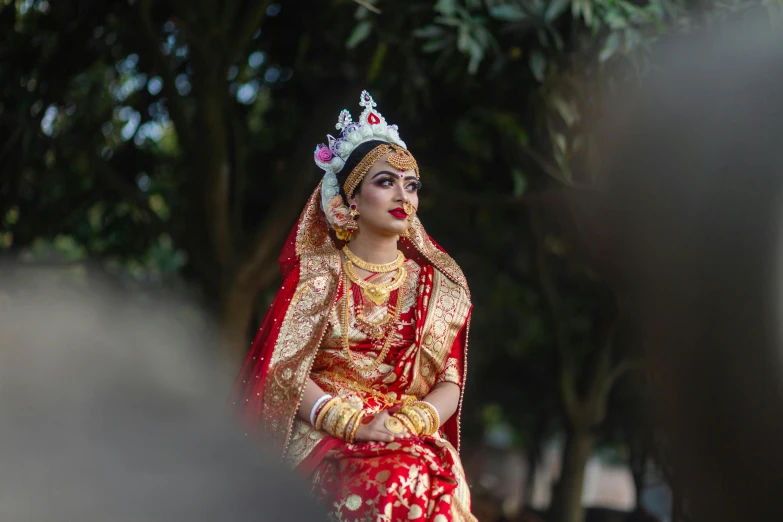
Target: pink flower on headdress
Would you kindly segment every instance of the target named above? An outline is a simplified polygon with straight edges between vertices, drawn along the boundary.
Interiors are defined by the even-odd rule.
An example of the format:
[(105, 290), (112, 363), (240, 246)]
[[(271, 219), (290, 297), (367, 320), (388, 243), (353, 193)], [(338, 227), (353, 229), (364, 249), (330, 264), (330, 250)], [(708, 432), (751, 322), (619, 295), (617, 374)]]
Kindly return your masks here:
[(315, 152), (316, 159), (324, 163), (327, 163), (331, 161), (333, 157), (333, 153), (331, 151), (327, 146), (323, 145), (319, 145)]

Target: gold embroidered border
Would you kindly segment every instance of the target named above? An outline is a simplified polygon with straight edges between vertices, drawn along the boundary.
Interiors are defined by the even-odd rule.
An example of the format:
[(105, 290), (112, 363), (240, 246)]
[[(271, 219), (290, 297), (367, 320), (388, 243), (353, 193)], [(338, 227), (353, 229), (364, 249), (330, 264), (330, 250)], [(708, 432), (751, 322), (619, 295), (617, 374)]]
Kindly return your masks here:
[(263, 397), (262, 422), (273, 446), (281, 448), (284, 456), (288, 447), (293, 423), (309, 373), (325, 330), (328, 316), (336, 293), (340, 263), (339, 254), (332, 244), (319, 202), (320, 184), (307, 204), (301, 216), (296, 241), (296, 249), (300, 259), (299, 283), (283, 320), (269, 364), (269, 371)]
[(471, 304), (463, 288), (436, 270), (433, 274), (433, 288), (428, 311), (422, 334), (419, 353), (416, 358), (415, 378), (408, 389), (408, 393), (420, 395), (433, 386), (438, 375), (445, 367), (454, 341), (459, 332), (465, 324)]

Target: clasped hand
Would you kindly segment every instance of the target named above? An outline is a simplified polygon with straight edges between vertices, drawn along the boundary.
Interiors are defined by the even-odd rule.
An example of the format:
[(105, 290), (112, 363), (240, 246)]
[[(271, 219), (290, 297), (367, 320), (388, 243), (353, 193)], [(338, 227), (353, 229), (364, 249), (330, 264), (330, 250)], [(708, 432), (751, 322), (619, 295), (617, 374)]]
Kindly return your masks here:
[(355, 441), (369, 441), (390, 442), (396, 439), (407, 439), (413, 435), (406, 429), (400, 433), (394, 434), (385, 426), (386, 420), (399, 408), (394, 408), (390, 410), (384, 410), (374, 415), (369, 423), (363, 424), (357, 431), (355, 437)]

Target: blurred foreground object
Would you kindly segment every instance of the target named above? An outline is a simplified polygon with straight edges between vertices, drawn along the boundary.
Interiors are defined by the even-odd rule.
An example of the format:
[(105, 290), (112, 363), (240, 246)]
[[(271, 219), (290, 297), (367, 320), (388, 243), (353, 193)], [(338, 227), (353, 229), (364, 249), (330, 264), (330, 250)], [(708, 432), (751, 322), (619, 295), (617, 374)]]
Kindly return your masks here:
[(208, 323), (193, 310), (174, 300), (113, 289), (99, 281), (87, 280), (69, 287), (41, 282), (52, 275), (40, 269), (1, 266), (0, 271), (0, 457), (0, 519), (4, 522), (100, 522), (297, 521), (325, 520), (323, 513), (309, 500), (308, 492), (292, 475), (235, 430), (214, 383), (219, 372), (209, 366), (202, 344), (208, 341)]
[(661, 429), (661, 452), (692, 520), (715, 522), (783, 521), (783, 415), (783, 366), (781, 338), (781, 251), (783, 134), (783, 40), (770, 30), (769, 21), (746, 22), (726, 31), (669, 42), (653, 60), (661, 66), (612, 116), (601, 154), (610, 159), (604, 171), (608, 184), (601, 206), (604, 228), (614, 239), (606, 255), (617, 285), (635, 320), (638, 336), (650, 358), (653, 380), (654, 412)]

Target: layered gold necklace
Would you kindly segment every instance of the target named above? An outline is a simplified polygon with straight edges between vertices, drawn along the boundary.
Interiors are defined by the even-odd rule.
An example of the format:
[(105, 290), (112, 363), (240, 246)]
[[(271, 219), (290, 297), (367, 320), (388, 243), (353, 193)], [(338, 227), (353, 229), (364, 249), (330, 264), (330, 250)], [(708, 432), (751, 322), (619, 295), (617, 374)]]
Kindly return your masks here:
[(342, 250), (347, 259), (360, 268), (369, 272), (380, 273), (390, 272), (398, 269), (402, 266), (405, 260), (403, 253), (398, 250), (396, 259), (390, 263), (382, 264), (375, 264), (364, 261), (358, 257), (349, 249), (348, 245), (345, 245)]
[[(346, 261), (344, 264), (344, 271), (350, 280), (362, 289), (365, 295), (372, 301), (379, 306), (389, 299), (391, 292), (401, 287), (404, 281), (405, 270), (402, 266), (405, 260), (404, 255), (399, 250), (396, 260), (390, 263), (384, 264), (374, 264), (368, 263), (355, 256), (346, 245), (342, 248), (346, 256)], [(396, 270), (397, 273), (391, 281), (380, 285), (371, 283), (359, 277), (352, 268), (354, 264), (360, 268), (369, 272), (382, 273), (388, 273)]]
[[(406, 271), (403, 265), (405, 259), (403, 253), (398, 251), (396, 260), (387, 264), (370, 264), (355, 256), (346, 245), (343, 249), (347, 259), (343, 265), (344, 276), (343, 315), (343, 348), (350, 363), (359, 372), (371, 372), (378, 368), (385, 359), (389, 351), (396, 323), (399, 321), (405, 299), (404, 285), (406, 277)], [(390, 300), (391, 292), (400, 289), (395, 304), (388, 303), (388, 308), (384, 317), (377, 321), (371, 321), (366, 318), (363, 312), (364, 305), (355, 307), (357, 322), (374, 344), (382, 344), (380, 352), (374, 361), (369, 366), (360, 366), (354, 359), (350, 347), (349, 337), (351, 297), (353, 293), (351, 283), (356, 284), (369, 299), (379, 306)], [(366, 271), (380, 273), (397, 272), (391, 281), (380, 285), (371, 283), (359, 277), (352, 268), (354, 264)]]

